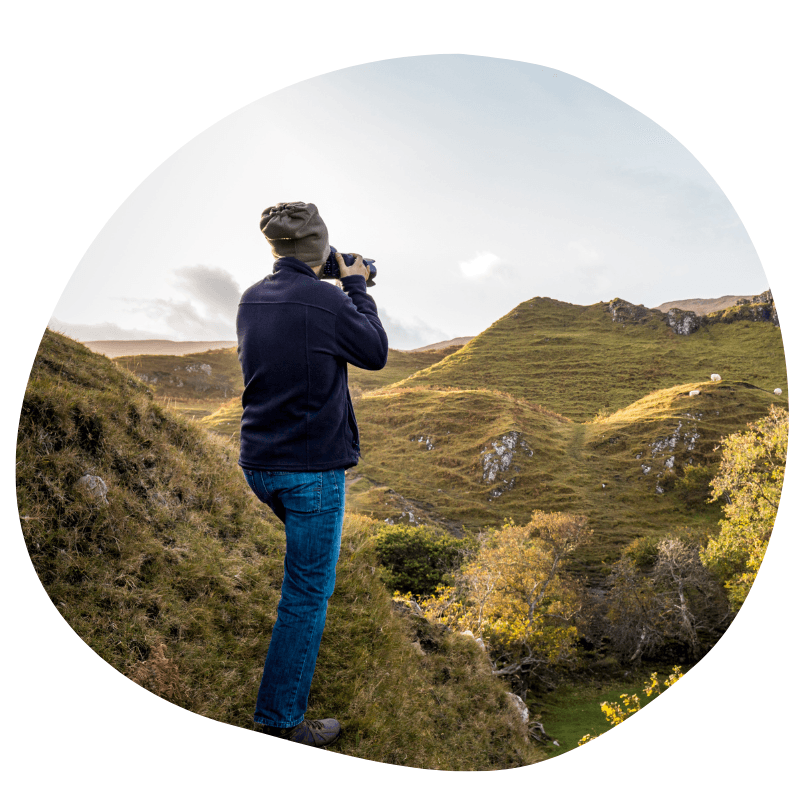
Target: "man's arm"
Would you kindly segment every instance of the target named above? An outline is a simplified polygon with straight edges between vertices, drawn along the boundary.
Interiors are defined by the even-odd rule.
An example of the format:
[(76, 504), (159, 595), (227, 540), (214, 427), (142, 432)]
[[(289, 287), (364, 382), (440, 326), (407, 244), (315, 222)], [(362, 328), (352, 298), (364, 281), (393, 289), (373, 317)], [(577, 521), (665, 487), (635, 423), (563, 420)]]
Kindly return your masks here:
[(363, 263), (361, 256), (357, 256), (354, 264), (349, 267), (345, 265), (339, 253), (335, 253), (339, 264), (342, 286), (350, 300), (343, 303), (336, 320), (336, 344), (339, 355), (354, 366), (369, 370), (380, 370), (385, 366), (388, 353), (388, 339), (378, 316), (375, 302), (366, 291), (366, 278), (369, 270)]

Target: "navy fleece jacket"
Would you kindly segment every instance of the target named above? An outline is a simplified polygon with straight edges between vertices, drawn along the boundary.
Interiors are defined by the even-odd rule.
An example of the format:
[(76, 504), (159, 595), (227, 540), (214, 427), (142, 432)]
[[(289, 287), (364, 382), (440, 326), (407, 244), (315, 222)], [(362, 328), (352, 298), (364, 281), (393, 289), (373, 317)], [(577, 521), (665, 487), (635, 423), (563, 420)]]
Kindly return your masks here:
[(318, 278), (310, 266), (291, 256), (276, 260), (273, 273), (244, 292), (237, 313), (238, 352), (244, 378), (243, 409), (239, 465), (246, 469), (299, 472), (347, 468), (359, 462), (359, 436), (347, 382), (347, 362), (366, 370), (379, 370), (387, 363), (388, 341), (362, 275), (343, 277), (343, 290)]

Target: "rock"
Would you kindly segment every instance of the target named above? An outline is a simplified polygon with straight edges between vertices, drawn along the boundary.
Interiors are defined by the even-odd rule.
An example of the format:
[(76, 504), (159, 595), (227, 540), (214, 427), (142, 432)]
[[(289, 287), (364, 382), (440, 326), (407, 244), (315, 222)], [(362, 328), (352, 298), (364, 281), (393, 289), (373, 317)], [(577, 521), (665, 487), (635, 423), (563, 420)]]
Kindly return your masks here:
[(108, 490), (107, 486), (103, 479), (97, 476), (86, 474), (77, 481), (77, 484), (91, 495), (105, 504), (109, 504), (106, 494)]
[(190, 364), (185, 367), (185, 371), (192, 373), (193, 372), (202, 372), (208, 376), (210, 376), (212, 372), (212, 367), (208, 364), (199, 363), (201, 364)]
[[(500, 437), (500, 441), (493, 441), (481, 451), (480, 456), (484, 482), (490, 483), (496, 480), (499, 473), (506, 472), (511, 468), (513, 459), (520, 449), (529, 457), (533, 457), (533, 451), (523, 439), (518, 431), (512, 431)], [(516, 477), (509, 480), (501, 479), (502, 483), (491, 490), (489, 501), (514, 487), (516, 482)], [(520, 468), (515, 465), (514, 469), (518, 472)]]
[(404, 598), (392, 598), (392, 605), (395, 610), (405, 614), (412, 614), (416, 616), (423, 617), (424, 615), (422, 609), (416, 601)]
[(619, 298), (615, 298), (609, 303), (608, 308), (614, 322), (622, 323), (623, 325), (627, 323), (637, 324), (646, 321), (656, 314), (661, 314), (661, 312), (654, 312), (642, 305), (635, 305)]
[(529, 711), (523, 700), (517, 695), (510, 692), (506, 692), (510, 702), (519, 714), (523, 724), (527, 725), (529, 718)]
[(688, 335), (698, 330), (701, 326), (701, 319), (694, 311), (688, 311), (676, 308), (668, 310), (667, 317), (667, 322), (671, 329), (680, 335)]

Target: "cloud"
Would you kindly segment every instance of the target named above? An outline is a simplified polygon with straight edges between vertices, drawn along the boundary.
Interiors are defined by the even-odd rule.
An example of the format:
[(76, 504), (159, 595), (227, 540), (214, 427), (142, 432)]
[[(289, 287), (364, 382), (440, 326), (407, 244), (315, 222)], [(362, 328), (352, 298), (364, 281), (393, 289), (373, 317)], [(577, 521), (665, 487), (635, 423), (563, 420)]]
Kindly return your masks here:
[(233, 276), (225, 270), (217, 267), (210, 267), (202, 265), (180, 267), (173, 272), (177, 278), (176, 285), (193, 299), (197, 301), (211, 313), (226, 318), (235, 319), (238, 305), (242, 292)]
[(174, 285), (183, 296), (178, 299), (128, 299), (125, 304), (129, 312), (142, 314), (158, 322), (159, 326), (168, 328), (170, 332), (160, 337), (196, 340), (232, 340), (236, 338), (235, 321), (241, 291), (234, 277), (224, 269), (202, 265), (180, 267), (174, 270)]
[(461, 271), (462, 275), (468, 279), (473, 280), (485, 277), (495, 268), (499, 265), (500, 259), (496, 254), (485, 252), (477, 252), (472, 258), (467, 261), (459, 262), (458, 266)]
[(139, 329), (125, 329), (115, 323), (107, 322), (90, 324), (70, 323), (52, 317), (47, 325), (51, 330), (61, 333), (80, 342), (103, 340), (138, 340), (170, 338), (163, 334)]
[(152, 300), (132, 300), (128, 302), (128, 307), (131, 312), (143, 314), (169, 328), (171, 332), (179, 338), (194, 340), (227, 340), (236, 338), (235, 325), (235, 314), (209, 313), (196, 307), (193, 303), (186, 301), (156, 299)]
[(416, 318), (410, 321), (402, 321), (392, 316), (382, 309), (378, 308), (379, 317), (389, 340), (389, 347), (393, 349), (408, 350), (414, 349), (438, 342), (448, 340), (450, 336), (441, 330), (433, 327)]

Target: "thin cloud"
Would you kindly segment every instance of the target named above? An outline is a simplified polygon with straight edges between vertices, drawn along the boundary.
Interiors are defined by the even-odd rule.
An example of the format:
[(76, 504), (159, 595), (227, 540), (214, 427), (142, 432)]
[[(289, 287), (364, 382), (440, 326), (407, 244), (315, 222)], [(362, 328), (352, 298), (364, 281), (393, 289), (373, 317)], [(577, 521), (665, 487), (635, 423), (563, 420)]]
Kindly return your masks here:
[(447, 340), (451, 338), (448, 334), (415, 318), (411, 321), (402, 321), (395, 318), (382, 309), (378, 308), (378, 313), (382, 324), (387, 334), (390, 349), (408, 350)]
[(123, 328), (116, 323), (108, 322), (89, 324), (71, 323), (52, 317), (47, 326), (52, 330), (63, 334), (71, 338), (81, 342), (104, 340), (142, 340), (171, 338), (161, 333), (135, 328)]
[(492, 253), (483, 251), (477, 253), (470, 260), (459, 262), (458, 266), (463, 276), (468, 279), (473, 280), (482, 278), (490, 274), (500, 263), (500, 258), (496, 255)]
[(197, 301), (213, 314), (228, 318), (235, 319), (237, 308), (242, 292), (234, 277), (227, 271), (221, 268), (201, 265), (180, 267), (173, 272), (177, 278), (176, 285), (192, 299)]

